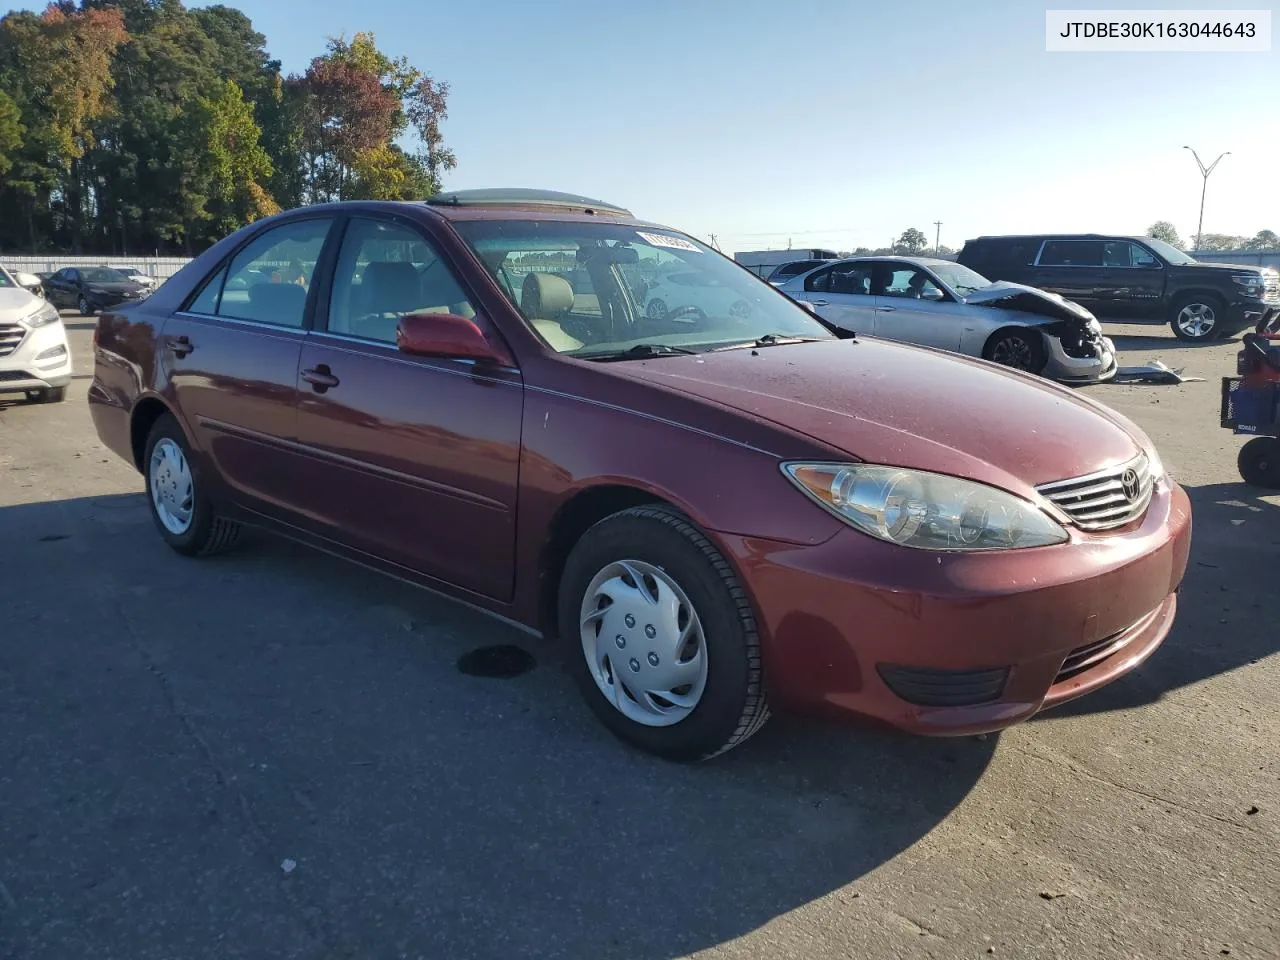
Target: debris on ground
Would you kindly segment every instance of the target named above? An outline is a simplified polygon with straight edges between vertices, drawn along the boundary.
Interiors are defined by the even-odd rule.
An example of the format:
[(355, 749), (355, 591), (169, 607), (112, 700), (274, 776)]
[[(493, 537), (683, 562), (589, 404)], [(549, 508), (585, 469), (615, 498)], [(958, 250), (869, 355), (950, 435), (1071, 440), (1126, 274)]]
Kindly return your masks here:
[(296, 868), (297, 864), (293, 859), (284, 859), (281, 864), (281, 868), (285, 874), (289, 874)]
[(1172, 369), (1158, 359), (1150, 361), (1147, 365), (1118, 368), (1113, 382), (1120, 383), (1159, 384), (1178, 384), (1188, 382), (1203, 382), (1206, 378), (1200, 377), (1183, 376), (1183, 368)]

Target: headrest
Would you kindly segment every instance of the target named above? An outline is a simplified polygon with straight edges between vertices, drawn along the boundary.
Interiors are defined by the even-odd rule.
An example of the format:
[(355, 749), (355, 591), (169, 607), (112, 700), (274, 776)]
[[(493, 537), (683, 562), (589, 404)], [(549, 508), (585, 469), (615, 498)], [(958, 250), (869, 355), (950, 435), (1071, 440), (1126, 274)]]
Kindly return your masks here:
[(526, 276), (523, 285), (521, 303), (522, 310), (529, 319), (558, 319), (562, 314), (571, 309), (574, 303), (574, 295), (570, 283), (562, 277), (553, 274), (531, 273)]
[(398, 312), (415, 307), (420, 299), (420, 282), (418, 272), (412, 263), (401, 261), (373, 261), (366, 265), (362, 275), (361, 286), (366, 289), (367, 302), (382, 308), (379, 312)]

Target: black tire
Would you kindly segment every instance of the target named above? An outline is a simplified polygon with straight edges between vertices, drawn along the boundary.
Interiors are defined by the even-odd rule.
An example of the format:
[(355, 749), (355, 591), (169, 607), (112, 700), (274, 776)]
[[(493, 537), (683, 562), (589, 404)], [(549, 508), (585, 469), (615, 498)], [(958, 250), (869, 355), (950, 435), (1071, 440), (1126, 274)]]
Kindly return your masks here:
[[(178, 553), (193, 557), (206, 557), (225, 552), (236, 546), (242, 533), (242, 525), (217, 515), (203, 488), (202, 477), (190, 453), (190, 446), (181, 427), (171, 414), (166, 413), (160, 416), (153, 425), (145, 445), (142, 468), (147, 487), (147, 502), (156, 527), (167, 544)], [(175, 533), (167, 528), (158, 514), (152, 492), (151, 461), (156, 445), (167, 439), (177, 444), (188, 463), (192, 476), (193, 510), (190, 524), (183, 533)]]
[(1048, 361), (1047, 351), (1042, 336), (1038, 331), (1019, 328), (1007, 328), (996, 332), (989, 339), (984, 347), (983, 358), (991, 362), (1034, 374), (1042, 373)]
[[(1170, 327), (1175, 336), (1183, 341), (1201, 343), (1214, 341), (1220, 337), (1224, 318), (1225, 305), (1220, 298), (1212, 294), (1195, 294), (1180, 298), (1175, 303), (1170, 320)], [(1201, 320), (1208, 321), (1208, 326), (1199, 331), (1186, 327), (1181, 316), (1186, 309), (1199, 313)]]
[(45, 388), (27, 392), (26, 397), (29, 402), (36, 404), (57, 403), (62, 402), (66, 399), (67, 387), (62, 385), (61, 387)]
[[(621, 740), (664, 759), (682, 762), (706, 760), (739, 745), (761, 729), (770, 716), (765, 694), (759, 637), (751, 606), (732, 569), (715, 547), (686, 517), (666, 506), (640, 506), (613, 515), (590, 527), (571, 551), (559, 586), (558, 617), (572, 675), (588, 705), (605, 727)], [(581, 603), (593, 577), (613, 561), (638, 560), (659, 567), (680, 585), (702, 621), (709, 674), (701, 698), (688, 716), (671, 726), (651, 727), (631, 720), (612, 705), (596, 684), (584, 654), (579, 629)]]
[(1254, 437), (1243, 446), (1238, 455), (1238, 470), (1243, 480), (1248, 484), (1267, 489), (1280, 489), (1280, 439), (1269, 437)]
[(91, 316), (93, 313), (92, 306), (82, 294), (78, 299), (77, 308), (82, 316)]

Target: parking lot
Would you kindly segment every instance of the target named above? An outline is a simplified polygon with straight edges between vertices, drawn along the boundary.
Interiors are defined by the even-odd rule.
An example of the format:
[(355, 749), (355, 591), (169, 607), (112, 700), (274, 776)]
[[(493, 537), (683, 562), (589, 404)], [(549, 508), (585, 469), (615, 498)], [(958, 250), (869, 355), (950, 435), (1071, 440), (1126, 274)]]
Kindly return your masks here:
[[(86, 410), (92, 319), (66, 317), (78, 368), (66, 403), (32, 407), (0, 399), (0, 516), (5, 614), (0, 621), (0, 958), (620, 957), (767, 957), (1266, 958), (1280, 957), (1280, 496), (1265, 497), (1239, 483), (1234, 459), (1242, 441), (1218, 428), (1218, 377), (1233, 372), (1238, 342), (1186, 347), (1162, 328), (1111, 327), (1126, 365), (1158, 358), (1206, 381), (1173, 386), (1105, 385), (1085, 389), (1145, 427), (1195, 505), (1193, 552), (1174, 633), (1143, 669), (1096, 694), (998, 736), (934, 741), (779, 717), (747, 745), (708, 765), (674, 766), (627, 750), (590, 717), (562, 668), (560, 650), (430, 594), (288, 543), (258, 538), (226, 558), (186, 561), (165, 547), (151, 525), (139, 475), (99, 444)], [(487, 644), (520, 644), (536, 657), (534, 670), (503, 680), (458, 670), (459, 656)]]

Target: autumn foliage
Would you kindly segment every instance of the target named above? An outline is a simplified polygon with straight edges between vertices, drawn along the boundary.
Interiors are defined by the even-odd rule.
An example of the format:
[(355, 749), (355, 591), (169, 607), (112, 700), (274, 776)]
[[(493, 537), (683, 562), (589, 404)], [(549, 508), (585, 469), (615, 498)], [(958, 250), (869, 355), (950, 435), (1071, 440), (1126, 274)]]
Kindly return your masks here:
[(454, 156), (444, 145), (439, 124), (447, 117), (448, 86), (408, 63), (380, 52), (371, 33), (332, 39), (301, 75), (284, 76), (245, 14), (227, 5), (188, 9), (178, 0), (62, 0), (38, 14), (19, 10), (0, 19), (0, 250), (57, 250), (107, 253), (195, 252), (247, 222), (299, 204), (351, 198), (423, 198), (438, 189), (440, 174), (454, 166)]

